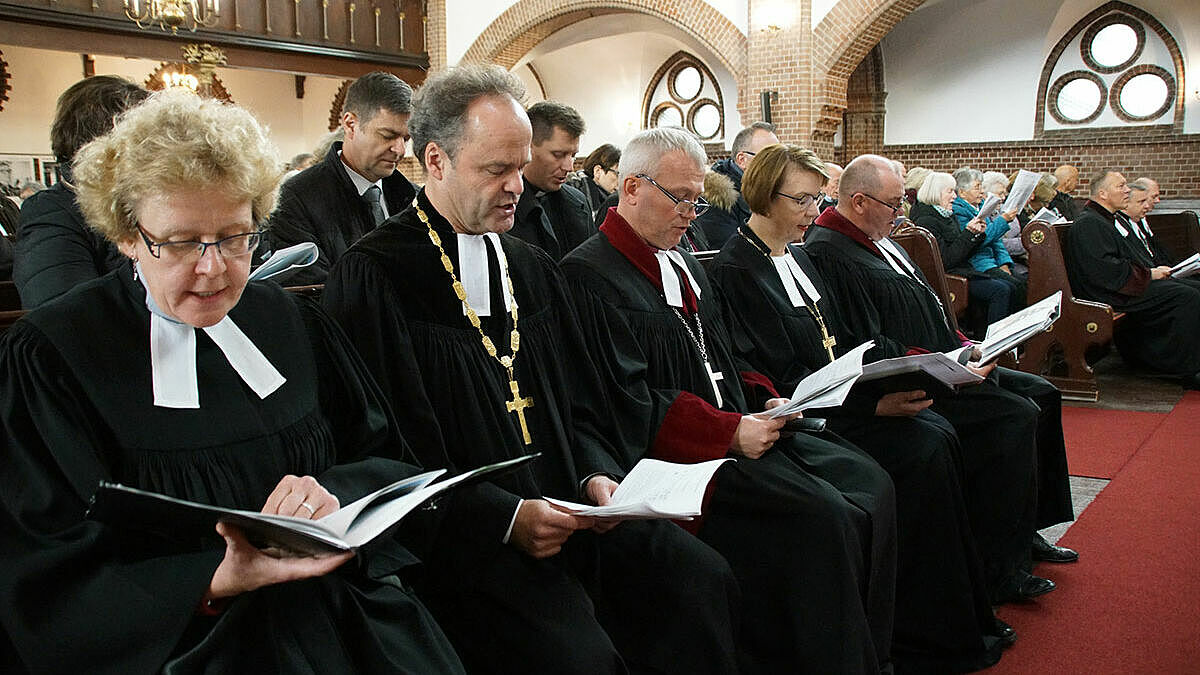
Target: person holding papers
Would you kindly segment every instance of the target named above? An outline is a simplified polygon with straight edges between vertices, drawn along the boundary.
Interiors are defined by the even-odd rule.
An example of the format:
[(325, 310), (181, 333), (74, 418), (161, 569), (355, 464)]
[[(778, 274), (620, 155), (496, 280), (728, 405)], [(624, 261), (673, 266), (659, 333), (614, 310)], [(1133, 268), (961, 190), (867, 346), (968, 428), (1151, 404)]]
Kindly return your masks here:
[(212, 505), (316, 519), (394, 480), (415, 473), (383, 396), (343, 335), (318, 307), (271, 284), (247, 282), (250, 263), (282, 171), (282, 162), (261, 126), (242, 108), (173, 89), (124, 114), (111, 132), (82, 147), (73, 164), (79, 203), (89, 224), (128, 257), (124, 266), (32, 311), (6, 334), (0, 345), (0, 554), (0, 619), (8, 649), (0, 649), (3, 672), (185, 673), (463, 673), (463, 666), (428, 611), (400, 582), (417, 559), (390, 537), (359, 553), (284, 558), (253, 547), (236, 527), (222, 524), (206, 540), (176, 541), (83, 519), (90, 498), (103, 480)]
[[(926, 408), (932, 403), (921, 390), (872, 397), (851, 395), (842, 406), (812, 412), (826, 417), (831, 428), (869, 453), (888, 471), (896, 486), (899, 535), (896, 616), (892, 653), (900, 671), (939, 672), (977, 670), (994, 664), (1000, 657), (1000, 645), (1015, 639), (1015, 633), (994, 618), (960, 487), (961, 449), (952, 424)], [(799, 240), (818, 213), (815, 199), (825, 179), (823, 162), (813, 153), (796, 145), (775, 145), (762, 149), (750, 163), (743, 179), (743, 193), (753, 213), (749, 220), (723, 248), (708, 271), (721, 301), (736, 354), (770, 379), (778, 391), (792, 391), (801, 379), (825, 366), (850, 347), (838, 322), (837, 307), (830, 303), (821, 280), (804, 250), (790, 243)]]
[(739, 592), (729, 564), (714, 550), (665, 519), (613, 524), (572, 515), (545, 498), (608, 505), (624, 473), (633, 468), (614, 457), (603, 394), (555, 262), (542, 250), (508, 234), (524, 184), (520, 171), (530, 159), (532, 128), (523, 105), (524, 87), (517, 78), (497, 66), (463, 66), (429, 76), (416, 94), (410, 125), (415, 153), (427, 172), (427, 182), (409, 206), (344, 252), (329, 274), (322, 302), (347, 331), (401, 417), (402, 428), (426, 468), (471, 468), (540, 451), (541, 456), (527, 467), (452, 496), (417, 588), (473, 673), (545, 673), (595, 675), (631, 670), (667, 673), (727, 673), (737, 669), (733, 636)]
[(697, 138), (680, 128), (658, 128), (637, 133), (622, 153), (619, 169), (619, 201), (597, 233), (560, 262), (579, 312), (585, 336), (607, 394), (605, 412), (626, 468), (645, 456), (684, 464), (733, 457), (717, 470), (702, 518), (689, 524), (699, 538), (723, 553), (736, 573), (745, 599), (740, 644), (742, 673), (878, 673), (889, 659), (892, 628), (896, 542), (893, 486), (887, 474), (865, 453), (834, 436), (802, 433), (780, 437), (788, 417), (753, 414), (783, 403), (762, 375), (743, 373), (732, 351), (717, 301), (697, 260), (675, 248), (704, 205), (699, 199), (704, 183), (705, 152)]
[[(982, 187), (983, 174), (975, 169), (963, 168), (954, 172), (958, 196), (952, 201), (951, 210), (961, 229), (976, 232), (983, 231), (985, 235), (982, 242), (968, 260), (970, 267), (979, 274), (1002, 281), (1011, 287), (1008, 314), (1025, 306), (1026, 283), (1012, 273), (1013, 261), (1003, 242), (1011, 223), (1016, 220), (1018, 209), (1000, 213), (1002, 199), (986, 194)], [(981, 213), (981, 207), (987, 211)]]
[[(951, 421), (961, 440), (966, 478), (964, 487), (973, 529), (985, 566), (989, 590), (995, 602), (1029, 598), (1054, 590), (1053, 582), (1030, 574), (1031, 550), (1039, 559), (1074, 560), (1074, 551), (1050, 547), (1034, 530), (1073, 518), (1061, 424), (1061, 397), (1057, 389), (1039, 377), (990, 365), (976, 370), (988, 379), (953, 396), (936, 397), (931, 409)], [(886, 238), (902, 197), (902, 183), (885, 158), (866, 154), (854, 160), (843, 173), (840, 205), (820, 215), (806, 236), (804, 247), (824, 282), (844, 333), (837, 338), (848, 346), (874, 340), (873, 360), (917, 353), (962, 349), (966, 340), (954, 332), (936, 293), (898, 245)]]
[(1106, 303), (1126, 315), (1116, 326), (1114, 341), (1123, 358), (1131, 363), (1153, 371), (1178, 377), (1187, 388), (1200, 388), (1200, 342), (1194, 338), (1200, 333), (1200, 289), (1170, 277), (1171, 267), (1154, 261), (1129, 221), (1119, 218), (1117, 211), (1128, 207), (1130, 190), (1124, 177), (1114, 170), (1103, 170), (1089, 184), (1090, 200), (1074, 222), (1067, 242), (1066, 261), (1071, 287), (1078, 297)]

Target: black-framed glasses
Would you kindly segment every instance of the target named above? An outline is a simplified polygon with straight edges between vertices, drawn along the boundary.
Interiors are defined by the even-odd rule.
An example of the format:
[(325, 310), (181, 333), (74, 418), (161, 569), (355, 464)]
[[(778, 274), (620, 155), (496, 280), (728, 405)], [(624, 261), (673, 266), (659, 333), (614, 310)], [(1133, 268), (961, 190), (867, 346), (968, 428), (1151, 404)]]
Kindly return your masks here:
[(871, 195), (861, 191), (862, 195), (888, 208), (892, 211), (893, 215), (903, 210), (903, 203), (896, 205), (883, 201)]
[(151, 240), (145, 230), (139, 225), (138, 230), (152, 256), (169, 262), (194, 263), (201, 259), (209, 247), (215, 247), (226, 258), (236, 258), (250, 254), (260, 243), (262, 231), (258, 230), (226, 237), (213, 242), (203, 242), (194, 240), (155, 242)]
[(754, 152), (746, 150), (742, 150), (741, 153), (752, 157), (756, 156), (756, 152)]
[(709, 203), (701, 197), (697, 197), (695, 201), (689, 200), (685, 200), (677, 197), (654, 180), (644, 173), (639, 173), (634, 177), (646, 180), (653, 185), (675, 203), (675, 212), (680, 215), (686, 217), (691, 216), (698, 217), (707, 211), (710, 207)]
[(801, 208), (806, 208), (820, 197), (818, 195), (803, 193), (800, 197), (777, 191), (773, 194), (793, 201)]
[(611, 173), (615, 175), (619, 175), (618, 169), (614, 167), (615, 168), (608, 168), (606, 167), (601, 169), (607, 173)]

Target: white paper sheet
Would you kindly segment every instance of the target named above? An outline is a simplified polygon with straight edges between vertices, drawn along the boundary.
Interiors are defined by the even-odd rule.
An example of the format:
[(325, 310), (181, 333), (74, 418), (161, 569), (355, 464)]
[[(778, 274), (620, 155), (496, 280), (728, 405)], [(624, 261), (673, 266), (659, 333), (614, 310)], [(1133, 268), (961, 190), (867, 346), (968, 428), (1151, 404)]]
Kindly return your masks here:
[(585, 505), (547, 497), (548, 501), (576, 515), (610, 519), (649, 519), (664, 518), (689, 520), (700, 514), (705, 491), (714, 474), (726, 461), (734, 461), (731, 457), (692, 464), (681, 464), (652, 459), (641, 459), (619, 485), (609, 505), (601, 506)]

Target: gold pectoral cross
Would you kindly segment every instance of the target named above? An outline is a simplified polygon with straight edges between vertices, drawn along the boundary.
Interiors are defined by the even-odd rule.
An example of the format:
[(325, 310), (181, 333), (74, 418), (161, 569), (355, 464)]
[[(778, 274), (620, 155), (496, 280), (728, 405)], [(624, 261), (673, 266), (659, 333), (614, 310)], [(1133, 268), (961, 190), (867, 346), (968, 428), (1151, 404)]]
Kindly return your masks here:
[(833, 348), (837, 343), (835, 337), (825, 333), (822, 344), (826, 349), (831, 362), (835, 360)]
[(814, 306), (808, 306), (810, 312), (816, 320), (822, 335), (822, 345), (826, 350), (831, 363), (836, 359), (833, 348), (837, 343), (836, 338), (829, 333), (819, 309), (816, 308), (814, 302)]
[(522, 398), (519, 393), (518, 385), (510, 370), (509, 375), (509, 385), (513, 396), (512, 400), (505, 403), (507, 412), (513, 413), (517, 414), (522, 433), (523, 439), (525, 445), (530, 445), (532, 441), (527, 424), (525, 416), (525, 409), (533, 407), (534, 403), (531, 397)]

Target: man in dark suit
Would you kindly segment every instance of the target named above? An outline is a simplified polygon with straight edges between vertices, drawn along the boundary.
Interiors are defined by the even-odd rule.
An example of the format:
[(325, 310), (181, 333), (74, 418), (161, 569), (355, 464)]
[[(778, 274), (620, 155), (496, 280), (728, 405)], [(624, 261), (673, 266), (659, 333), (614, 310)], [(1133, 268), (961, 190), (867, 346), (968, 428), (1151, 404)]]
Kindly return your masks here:
[(523, 172), (525, 188), (516, 207), (515, 222), (509, 233), (545, 250), (555, 261), (559, 260), (596, 231), (587, 199), (579, 190), (565, 183), (573, 169), (574, 160), (585, 125), (578, 112), (566, 104), (544, 101), (535, 104), (526, 111), (532, 126), (531, 160)]
[(407, 208), (416, 194), (415, 186), (395, 168), (402, 157), (409, 137), (408, 123), (412, 108), (412, 88), (396, 76), (383, 72), (371, 72), (359, 78), (348, 88), (341, 119), (345, 140), (334, 144), (320, 163), (301, 172), (282, 186), (278, 205), (270, 220), (270, 237), (275, 249), (309, 241), (318, 244), (320, 256), (316, 263), (297, 272), (288, 280), (291, 284), (323, 284), (331, 266), (347, 248), (390, 216)]
[(694, 223), (701, 231), (709, 247), (713, 249), (720, 249), (728, 239), (736, 234), (738, 228), (746, 223), (751, 214), (749, 206), (741, 195), (741, 182), (744, 171), (756, 153), (766, 146), (780, 142), (776, 134), (774, 125), (766, 122), (755, 122), (738, 133), (733, 140), (730, 158), (717, 161), (710, 169), (723, 175), (732, 181), (737, 191), (736, 201), (729, 207), (715, 206), (695, 219)]
[(1058, 182), (1056, 195), (1049, 204), (1050, 208), (1057, 210), (1060, 215), (1070, 221), (1074, 221), (1081, 212), (1072, 195), (1078, 185), (1079, 171), (1076, 167), (1069, 165), (1061, 165), (1054, 171), (1054, 175)]

